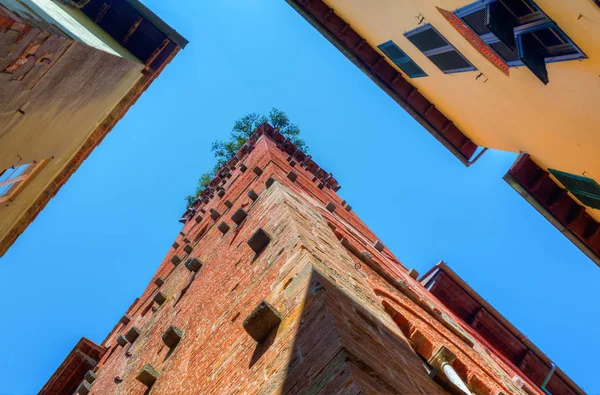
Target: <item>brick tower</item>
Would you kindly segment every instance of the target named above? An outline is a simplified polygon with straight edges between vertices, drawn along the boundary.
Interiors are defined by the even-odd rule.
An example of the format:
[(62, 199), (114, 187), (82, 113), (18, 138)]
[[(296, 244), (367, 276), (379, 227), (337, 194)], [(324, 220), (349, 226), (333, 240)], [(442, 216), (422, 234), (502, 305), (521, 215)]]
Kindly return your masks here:
[(182, 217), (183, 228), (143, 295), (136, 300), (99, 347), (83, 338), (43, 388), (41, 394), (72, 393), (116, 394), (365, 393), (443, 394), (447, 393), (504, 394), (543, 394), (543, 387), (562, 395), (583, 393), (563, 372), (553, 366), (532, 344), (523, 346), (528, 359), (522, 368), (507, 352), (525, 339), (490, 306), (486, 304), (444, 264), (438, 265), (419, 282), (415, 270), (407, 270), (335, 192), (340, 188), (336, 180), (269, 125), (262, 124), (238, 153), (217, 175), (210, 187)]

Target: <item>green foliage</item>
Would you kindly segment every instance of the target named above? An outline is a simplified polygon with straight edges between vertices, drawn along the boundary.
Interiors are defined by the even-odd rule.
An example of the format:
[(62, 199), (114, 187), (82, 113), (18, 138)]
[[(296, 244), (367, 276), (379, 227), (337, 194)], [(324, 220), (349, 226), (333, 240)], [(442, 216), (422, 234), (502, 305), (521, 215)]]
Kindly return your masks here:
[(267, 116), (261, 114), (253, 113), (248, 114), (239, 119), (235, 122), (228, 140), (224, 141), (214, 141), (211, 149), (214, 154), (217, 161), (212, 170), (201, 175), (195, 193), (185, 198), (188, 206), (192, 204), (197, 197), (203, 192), (213, 179), (217, 173), (246, 142), (256, 128), (264, 122), (268, 122), (270, 125), (279, 130), (282, 135), (286, 137), (302, 151), (307, 152), (308, 148), (303, 140), (299, 137), (300, 133), (299, 127), (291, 122), (285, 113), (277, 109), (273, 108)]

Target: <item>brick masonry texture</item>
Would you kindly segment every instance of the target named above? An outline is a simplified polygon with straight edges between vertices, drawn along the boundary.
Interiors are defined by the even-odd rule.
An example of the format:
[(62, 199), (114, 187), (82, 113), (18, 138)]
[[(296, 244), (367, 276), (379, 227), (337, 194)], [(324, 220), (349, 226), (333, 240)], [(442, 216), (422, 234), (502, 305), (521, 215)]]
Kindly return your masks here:
[(12, 74), (12, 80), (20, 81), (25, 85), (20, 89), (27, 90), (33, 89), (39, 80), (45, 75), (72, 44), (73, 40), (65, 36), (53, 26), (42, 21), (24, 20), (1, 5), (0, 6), (0, 61), (0, 72)]
[[(475, 394), (541, 394), (540, 389), (526, 381), (520, 389), (511, 380), (519, 371), (479, 342), (475, 332), (449, 311), (419, 283), (385, 246), (380, 252), (373, 246), (378, 239), (353, 212), (342, 209), (327, 211), (326, 206), (330, 201), (339, 208), (347, 206), (334, 190), (339, 188), (328, 173), (307, 165), (313, 162), (298, 151), (294, 152), (278, 133), (266, 124), (261, 126), (226, 171), (232, 174), (223, 185), (225, 198), (201, 199), (188, 211), (182, 233), (176, 237), (179, 247), (170, 249), (141, 297), (134, 302), (126, 313), (132, 320), (126, 324), (118, 323), (102, 344), (105, 354), (94, 369), (97, 377), (91, 388), (91, 394), (170, 394), (373, 393), (446, 394), (449, 390), (440, 378), (431, 378), (423, 364), (443, 346), (457, 356), (452, 366)], [(244, 329), (243, 322), (263, 300), (272, 305), (282, 320), (259, 345)], [(268, 245), (256, 254), (247, 242), (258, 229), (263, 229), (270, 238)], [(198, 272), (191, 272), (183, 265), (174, 266), (170, 261), (176, 253), (184, 261), (193, 256), (204, 263)], [(135, 378), (147, 364), (159, 373), (156, 382), (149, 388)], [(161, 338), (172, 325), (183, 333), (176, 346), (168, 347)], [(133, 344), (118, 345), (116, 339), (135, 326), (142, 332)], [(230, 218), (240, 207), (249, 214), (237, 227)], [(223, 215), (216, 221), (205, 214), (198, 223), (195, 214), (218, 210)], [(297, 179), (292, 182), (287, 176), (291, 169), (288, 156), (294, 156)], [(152, 301), (159, 291), (168, 297), (161, 307)], [(189, 239), (194, 248), (190, 255), (183, 251), (183, 237)], [(224, 220), (231, 228), (225, 235), (216, 228)], [(254, 202), (247, 194), (252, 189), (260, 196)], [(260, 168), (263, 172), (241, 171), (242, 164), (249, 169)], [(159, 288), (154, 281), (158, 276), (165, 280)], [(275, 180), (267, 190), (265, 181), (271, 178)], [(223, 203), (227, 200), (234, 204), (229, 208)]]

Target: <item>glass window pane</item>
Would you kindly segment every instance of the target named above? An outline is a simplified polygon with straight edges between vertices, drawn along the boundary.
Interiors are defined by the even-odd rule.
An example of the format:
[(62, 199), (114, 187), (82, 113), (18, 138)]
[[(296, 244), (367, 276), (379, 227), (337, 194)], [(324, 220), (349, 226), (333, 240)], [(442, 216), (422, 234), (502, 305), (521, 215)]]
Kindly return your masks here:
[(463, 69), (472, 67), (472, 65), (463, 58), (460, 54), (455, 51), (429, 56), (430, 60), (439, 67), (442, 71), (449, 72), (455, 70)]
[(407, 38), (418, 48), (423, 52), (443, 47), (448, 45), (447, 41), (441, 36), (438, 32), (431, 28), (424, 30), (419, 32), (415, 34), (407, 35)]

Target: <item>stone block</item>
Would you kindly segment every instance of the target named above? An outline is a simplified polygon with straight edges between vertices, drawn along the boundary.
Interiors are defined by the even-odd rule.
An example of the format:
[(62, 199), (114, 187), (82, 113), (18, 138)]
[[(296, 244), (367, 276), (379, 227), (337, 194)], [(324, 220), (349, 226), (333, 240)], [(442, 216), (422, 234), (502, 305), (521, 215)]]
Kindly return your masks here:
[(294, 171), (291, 171), (287, 174), (287, 178), (293, 182), (295, 182), (297, 180), (298, 176)]
[(270, 240), (270, 236), (262, 228), (258, 228), (254, 233), (248, 241), (248, 244), (253, 251), (257, 254), (263, 251), (265, 247), (269, 244)]
[(265, 184), (267, 189), (271, 187), (275, 181), (275, 179), (271, 177), (270, 178), (266, 180)]
[(162, 292), (158, 292), (155, 296), (153, 300), (159, 305), (162, 305), (167, 300), (167, 296)]
[(241, 208), (240, 208), (231, 216), (231, 220), (239, 226), (244, 221), (247, 216), (247, 212)]
[(82, 381), (82, 382), (77, 388), (75, 392), (75, 394), (82, 395), (86, 395), (90, 393), (91, 389), (91, 384), (86, 381)]
[(180, 244), (179, 246), (179, 243), (175, 242), (172, 244), (172, 248), (175, 249), (179, 248)]
[(136, 379), (147, 387), (150, 388), (155, 383), (158, 378), (159, 374), (150, 364), (146, 364), (140, 371)]
[(130, 316), (126, 314), (123, 316), (122, 316), (119, 322), (123, 324), (123, 325), (127, 325), (131, 320)]
[(419, 276), (419, 272), (412, 268), (411, 268), (408, 273), (410, 277), (416, 280)]
[(210, 215), (211, 219), (215, 220), (216, 221), (221, 215), (217, 210), (211, 209), (210, 210)]
[(382, 252), (384, 248), (384, 246), (378, 239), (373, 245), (373, 246), (377, 251)]
[(96, 373), (91, 370), (90, 370), (85, 374), (84, 379), (84, 380), (91, 384), (96, 380)]
[(190, 244), (186, 244), (183, 248), (184, 252), (186, 252), (188, 254), (192, 253), (193, 249), (193, 248)]
[(456, 355), (451, 351), (444, 346), (440, 346), (436, 352), (433, 355), (427, 362), (436, 370), (440, 372), (443, 371), (443, 365), (446, 364), (452, 365), (452, 364), (456, 359)]
[(263, 171), (262, 169), (257, 166), (255, 168), (254, 166), (253, 172), (258, 176), (262, 175)]
[(336, 205), (332, 202), (328, 202), (326, 206), (324, 207), (330, 212), (334, 212), (336, 208)]
[(202, 221), (203, 217), (199, 215), (194, 218), (194, 219), (196, 223), (200, 223)]
[(116, 340), (119, 345), (124, 347), (128, 342), (124, 336), (123, 335), (119, 335)]
[(254, 190), (250, 190), (249, 192), (248, 190), (248, 195), (251, 200), (255, 201), (257, 200), (259, 196)]
[(177, 266), (181, 261), (181, 259), (178, 255), (174, 255), (171, 259), (170, 261), (173, 265)]
[(185, 266), (190, 272), (198, 272), (202, 266), (203, 262), (196, 258), (191, 258), (186, 261)]
[(165, 332), (162, 336), (162, 339), (166, 346), (170, 348), (177, 346), (183, 336), (183, 331), (178, 328), (174, 326), (170, 326)]
[(242, 163), (240, 166), (240, 170), (242, 173), (246, 172), (247, 168), (247, 166)]
[(230, 228), (231, 227), (224, 222), (221, 222), (217, 227), (219, 231), (220, 231), (224, 234), (226, 234), (229, 230)]
[(263, 343), (269, 335), (281, 322), (281, 315), (274, 307), (264, 300), (249, 314), (249, 316), (243, 321), (243, 327), (250, 336), (259, 343)]
[(141, 333), (140, 329), (134, 326), (131, 328), (130, 328), (128, 332), (124, 336), (126, 340), (130, 343), (134, 343)]
[(231, 209), (233, 205), (233, 203), (229, 200), (225, 200), (224, 204), (227, 208)]
[(154, 284), (158, 286), (159, 287), (161, 287), (164, 283), (164, 278), (162, 277), (158, 277), (154, 280)]
[(221, 190), (216, 194), (221, 198), (225, 195), (225, 191), (223, 190)]

